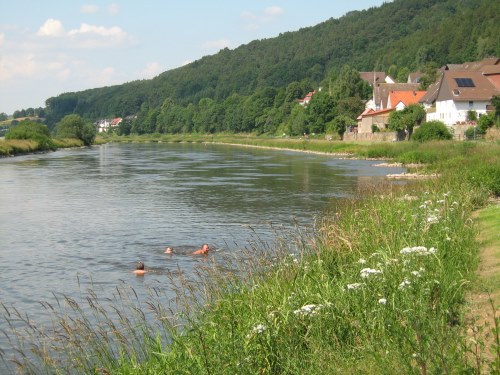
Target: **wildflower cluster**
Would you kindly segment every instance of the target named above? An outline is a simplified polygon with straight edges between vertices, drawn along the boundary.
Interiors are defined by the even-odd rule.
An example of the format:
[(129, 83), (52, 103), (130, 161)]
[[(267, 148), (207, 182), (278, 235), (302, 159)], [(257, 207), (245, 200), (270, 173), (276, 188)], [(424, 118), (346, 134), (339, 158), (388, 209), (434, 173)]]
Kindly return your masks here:
[(294, 310), (294, 314), (300, 317), (311, 317), (317, 315), (325, 306), (329, 306), (332, 304), (328, 303), (326, 305), (322, 305), (322, 304), (318, 305), (314, 304), (308, 304), (301, 307), (300, 309)]
[(409, 254), (420, 256), (426, 256), (438, 253), (436, 248), (432, 247), (429, 249), (423, 246), (416, 246), (414, 247), (407, 247), (403, 248), (400, 252), (400, 254), (405, 255), (411, 255)]

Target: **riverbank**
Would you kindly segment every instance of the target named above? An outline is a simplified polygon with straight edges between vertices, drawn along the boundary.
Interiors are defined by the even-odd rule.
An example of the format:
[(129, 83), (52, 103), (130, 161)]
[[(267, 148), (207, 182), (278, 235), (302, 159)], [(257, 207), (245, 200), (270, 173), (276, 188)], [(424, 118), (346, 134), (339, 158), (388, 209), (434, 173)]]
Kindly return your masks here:
[[(479, 244), (476, 239), (477, 229), (472, 220), (474, 211), (486, 205), (490, 196), (500, 196), (500, 150), (497, 144), (449, 142), (418, 145), (371, 145), (365, 153), (394, 160), (427, 160), (425, 169), (440, 174), (436, 179), (412, 182), (403, 186), (389, 184), (378, 189), (366, 188), (355, 192), (356, 199), (345, 200), (330, 208), (318, 221), (315, 229), (307, 232), (282, 234), (277, 249), (254, 248), (249, 256), (233, 266), (200, 268), (200, 279), (194, 284), (179, 284), (177, 301), (183, 308), (182, 314), (174, 314), (170, 308), (156, 302), (154, 290), (148, 304), (126, 313), (122, 306), (116, 306), (118, 318), (101, 319), (100, 327), (77, 326), (62, 313), (60, 331), (65, 333), (59, 350), (69, 355), (70, 363), (55, 359), (46, 352), (41, 353), (38, 364), (51, 372), (142, 373), (301, 373), (332, 374), (348, 372), (397, 374), (404, 373), (474, 373), (487, 369), (498, 370), (494, 361), (478, 353), (471, 344), (464, 302), (477, 281), (476, 269), (479, 263)], [(93, 305), (94, 314), (109, 314), (116, 310)], [(141, 309), (155, 316), (156, 326), (143, 319)], [(126, 335), (140, 337), (141, 346), (130, 346)], [(171, 341), (158, 339), (166, 331)], [(42, 336), (35, 344), (46, 342), (48, 336)]]

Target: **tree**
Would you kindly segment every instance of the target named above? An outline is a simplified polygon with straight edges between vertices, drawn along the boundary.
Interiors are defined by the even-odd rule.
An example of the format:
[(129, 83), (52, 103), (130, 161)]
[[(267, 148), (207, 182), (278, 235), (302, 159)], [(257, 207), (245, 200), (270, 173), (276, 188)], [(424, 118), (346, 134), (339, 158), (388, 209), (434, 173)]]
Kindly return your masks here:
[(434, 140), (450, 140), (454, 137), (452, 135), (444, 123), (440, 121), (431, 121), (423, 124), (418, 128), (415, 131), (412, 137), (412, 141), (423, 142)]
[(325, 125), (334, 118), (336, 114), (335, 103), (332, 97), (327, 93), (323, 91), (320, 91), (313, 96), (307, 108), (309, 128), (309, 133), (324, 133), (325, 129)]
[(0, 121), (4, 121), (8, 119), (8, 115), (6, 113), (2, 112), (0, 114)]
[(394, 111), (390, 113), (388, 121), (388, 129), (399, 132), (404, 131), (408, 132), (408, 137), (411, 138), (414, 126), (421, 124), (424, 119), (426, 115), (425, 111), (421, 105), (417, 104), (412, 104), (400, 111)]
[(353, 126), (357, 124), (357, 122), (350, 117), (346, 115), (340, 115), (336, 117), (326, 125), (326, 132), (329, 133), (335, 133), (339, 135), (340, 139), (343, 139), (343, 136), (348, 126)]
[(55, 133), (58, 138), (76, 138), (82, 140), (85, 145), (88, 146), (92, 144), (95, 138), (96, 132), (95, 128), (89, 123), (85, 123), (80, 116), (75, 114), (66, 115), (60, 122), (56, 124)]
[(47, 126), (39, 123), (27, 120), (24, 120), (9, 129), (5, 136), (6, 139), (22, 139), (33, 140), (38, 143), (38, 149), (43, 150), (55, 149), (49, 130)]
[(347, 65), (344, 65), (341, 70), (337, 79), (333, 82), (332, 95), (337, 102), (338, 100), (350, 97), (357, 97), (361, 99), (368, 99), (371, 93), (371, 88), (368, 83), (360, 78), (359, 72), (355, 69)]

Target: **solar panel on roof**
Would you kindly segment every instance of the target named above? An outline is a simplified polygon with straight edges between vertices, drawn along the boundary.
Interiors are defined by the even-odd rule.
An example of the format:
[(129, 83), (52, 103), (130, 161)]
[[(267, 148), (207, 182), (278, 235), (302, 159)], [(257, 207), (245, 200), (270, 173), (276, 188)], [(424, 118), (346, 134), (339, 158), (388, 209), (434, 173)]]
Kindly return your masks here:
[(475, 87), (475, 85), (472, 79), (470, 78), (455, 78), (456, 84), (457, 82), (458, 87)]

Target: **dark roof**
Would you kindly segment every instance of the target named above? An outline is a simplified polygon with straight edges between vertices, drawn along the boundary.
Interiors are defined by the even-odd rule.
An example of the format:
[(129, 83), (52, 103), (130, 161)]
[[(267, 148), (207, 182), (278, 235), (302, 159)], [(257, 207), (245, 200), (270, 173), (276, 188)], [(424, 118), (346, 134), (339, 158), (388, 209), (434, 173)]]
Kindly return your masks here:
[(385, 81), (386, 76), (385, 72), (360, 72), (360, 78), (365, 81), (368, 82), (372, 88), (375, 82), (375, 84), (380, 83), (384, 83)]

